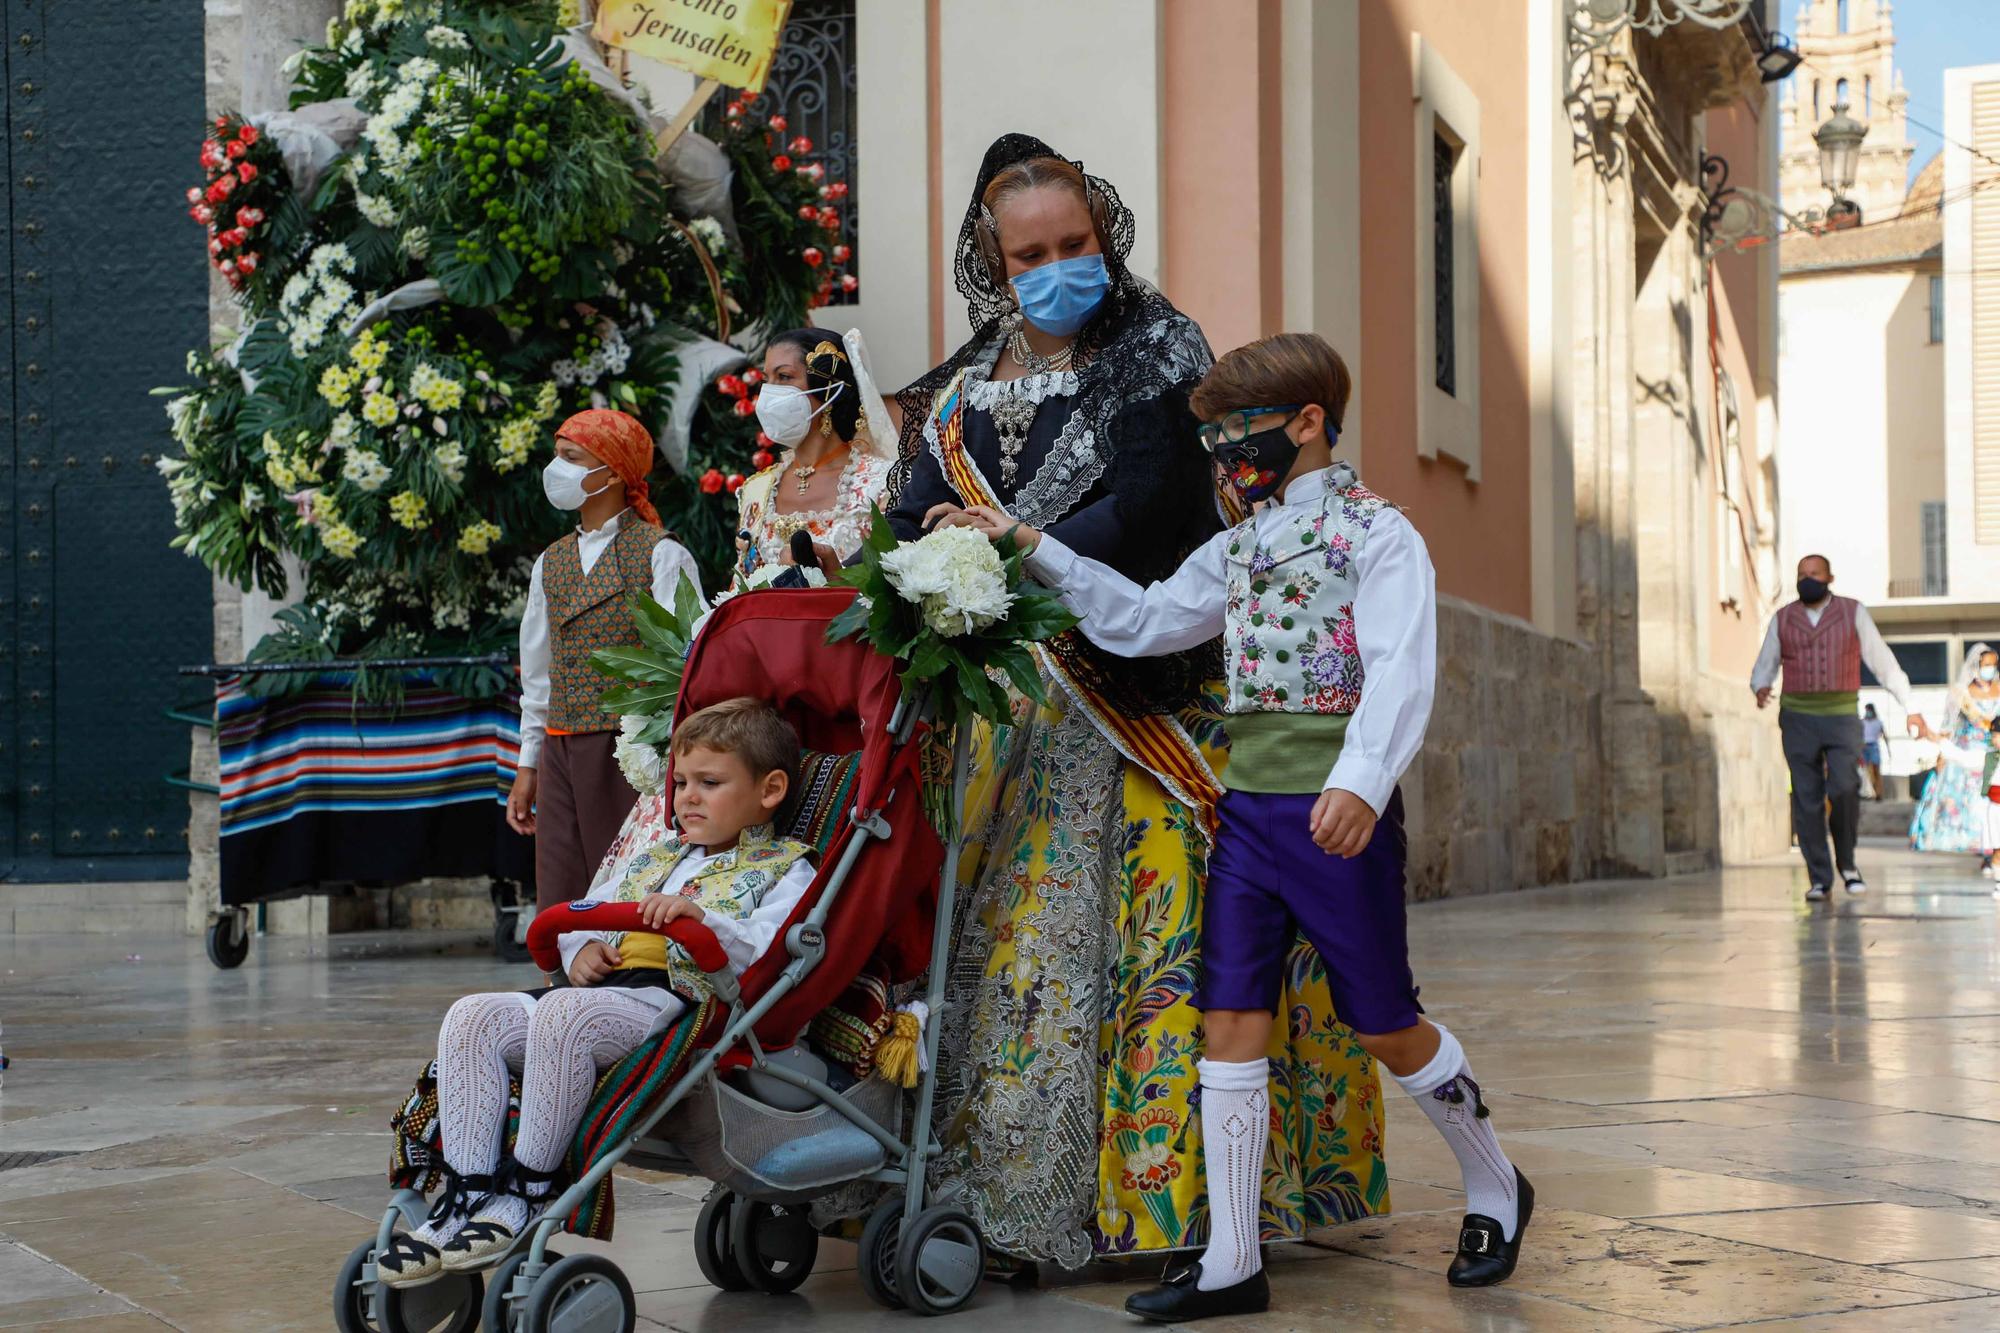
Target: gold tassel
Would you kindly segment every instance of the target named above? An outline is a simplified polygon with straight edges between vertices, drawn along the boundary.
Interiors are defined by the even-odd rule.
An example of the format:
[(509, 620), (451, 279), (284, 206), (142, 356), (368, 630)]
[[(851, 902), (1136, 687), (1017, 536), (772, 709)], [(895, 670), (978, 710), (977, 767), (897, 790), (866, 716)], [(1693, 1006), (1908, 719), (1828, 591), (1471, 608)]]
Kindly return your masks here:
[(894, 1016), (890, 1031), (881, 1038), (875, 1053), (875, 1067), (880, 1074), (903, 1088), (915, 1087), (919, 1079), (919, 1058), (922, 1024), (917, 1015), (907, 1010), (899, 1010)]

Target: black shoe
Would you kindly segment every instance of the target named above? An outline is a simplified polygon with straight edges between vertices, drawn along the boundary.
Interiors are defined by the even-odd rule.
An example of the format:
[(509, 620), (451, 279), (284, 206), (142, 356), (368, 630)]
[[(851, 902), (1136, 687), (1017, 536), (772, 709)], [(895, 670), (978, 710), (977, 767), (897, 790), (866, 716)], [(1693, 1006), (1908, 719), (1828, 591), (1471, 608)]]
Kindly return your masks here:
[(1270, 1298), (1268, 1279), (1261, 1269), (1250, 1277), (1231, 1286), (1211, 1291), (1200, 1291), (1197, 1286), (1201, 1271), (1200, 1261), (1191, 1261), (1181, 1268), (1169, 1268), (1157, 1287), (1130, 1296), (1124, 1306), (1126, 1312), (1155, 1323), (1175, 1323), (1215, 1316), (1260, 1313), (1268, 1310)]
[(1532, 1216), (1534, 1195), (1532, 1187), (1516, 1167), (1515, 1172), (1518, 1185), (1517, 1225), (1514, 1240), (1506, 1240), (1501, 1225), (1494, 1219), (1478, 1214), (1467, 1214), (1462, 1221), (1457, 1252), (1448, 1269), (1448, 1282), (1455, 1287), (1479, 1287), (1493, 1285), (1506, 1280), (1515, 1270), (1521, 1243)]
[(1825, 900), (1830, 894), (1829, 886), (1814, 884), (1809, 887), (1805, 895), (1806, 901), (1812, 902)]
[(1863, 895), (1868, 891), (1864, 878), (1858, 870), (1848, 869), (1840, 872), (1847, 892), (1851, 895)]

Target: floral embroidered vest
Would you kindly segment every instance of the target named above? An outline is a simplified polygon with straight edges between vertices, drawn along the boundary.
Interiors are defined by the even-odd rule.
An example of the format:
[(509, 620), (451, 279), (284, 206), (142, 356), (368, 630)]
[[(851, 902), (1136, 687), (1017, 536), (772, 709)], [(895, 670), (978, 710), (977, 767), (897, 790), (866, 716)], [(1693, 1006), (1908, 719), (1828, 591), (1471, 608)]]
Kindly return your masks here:
[[(769, 892), (809, 850), (805, 844), (775, 837), (773, 826), (766, 824), (743, 831), (736, 848), (713, 859), (677, 891), (710, 913), (735, 919), (749, 917)], [(655, 933), (635, 932), (620, 935), (613, 941), (623, 959), (622, 968), (662, 968), (670, 974), (669, 989), (698, 998), (709, 993), (706, 977), (678, 945)], [(632, 902), (659, 891), (694, 847), (674, 840), (643, 854), (633, 862), (612, 901)]]
[(1360, 702), (1364, 672), (1356, 644), (1353, 607), (1359, 580), (1354, 568), (1375, 517), (1389, 504), (1360, 485), (1352, 468), (1337, 463), (1320, 503), (1284, 507), (1262, 538), (1255, 514), (1231, 531), (1225, 543), (1228, 594), (1225, 633), (1230, 713), (1352, 714)]
[(627, 517), (587, 574), (582, 567), (576, 532), (567, 533), (546, 549), (541, 577), (551, 626), (550, 697), (546, 724), (553, 733), (583, 733), (616, 730), (619, 716), (601, 708), (600, 695), (613, 683), (590, 666), (591, 653), (602, 648), (636, 645), (639, 641), (626, 593), (652, 590), (652, 550), (667, 535), (662, 528)]

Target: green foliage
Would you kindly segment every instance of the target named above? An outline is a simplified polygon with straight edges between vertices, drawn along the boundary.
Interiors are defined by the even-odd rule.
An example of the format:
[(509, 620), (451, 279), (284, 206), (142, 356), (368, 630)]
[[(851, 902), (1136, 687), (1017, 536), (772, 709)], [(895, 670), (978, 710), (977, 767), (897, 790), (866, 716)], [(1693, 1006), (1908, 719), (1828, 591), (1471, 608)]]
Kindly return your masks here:
[(604, 707), (622, 714), (643, 716), (650, 719), (634, 738), (638, 743), (661, 744), (667, 739), (689, 648), (703, 608), (698, 594), (686, 577), (677, 586), (674, 608), (668, 609), (643, 592), (628, 596), (641, 642), (637, 647), (619, 647), (595, 651), (590, 659), (593, 670), (622, 683), (605, 690), (601, 697)]

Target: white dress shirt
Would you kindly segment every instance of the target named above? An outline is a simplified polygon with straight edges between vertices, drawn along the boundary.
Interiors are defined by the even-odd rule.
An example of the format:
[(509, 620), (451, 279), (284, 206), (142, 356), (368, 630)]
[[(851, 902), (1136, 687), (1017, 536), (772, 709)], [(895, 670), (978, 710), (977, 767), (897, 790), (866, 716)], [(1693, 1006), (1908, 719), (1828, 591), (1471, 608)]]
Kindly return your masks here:
[[(543, 556), (536, 557), (520, 626), (521, 712), (520, 768), (536, 768), (544, 742), (549, 699), (551, 651), (549, 615), (543, 584)], [(681, 576), (686, 575), (700, 596), (702, 589), (700, 575), (691, 554), (671, 536), (658, 542), (652, 550), (652, 597), (671, 609)], [(579, 559), (586, 576), (610, 545), (630, 511), (629, 507), (596, 529), (577, 528)]]
[[(1861, 658), (1875, 678), (1897, 701), (1906, 713), (1914, 713), (1907, 676), (1875, 626), (1865, 604), (1856, 603), (1855, 624)], [(1751, 689), (1759, 692), (1779, 681), (1782, 660), (1777, 616), (1773, 615), (1752, 672)], [(1830, 602), (1824, 602), (1818, 607), (1806, 606), (1805, 611), (1810, 623), (1816, 627)]]
[[(1359, 587), (1354, 604), (1356, 641), (1363, 668), (1362, 700), (1347, 724), (1344, 745), (1323, 786), (1351, 791), (1381, 814), (1401, 776), (1420, 749), (1434, 697), (1436, 670), (1436, 619), (1434, 573), (1423, 539), (1398, 509), (1386, 507), (1376, 515), (1354, 566)], [(1223, 632), (1227, 608), (1227, 530), (1210, 539), (1169, 578), (1143, 588), (1105, 564), (1079, 555), (1046, 533), (1026, 562), (1027, 569), (1081, 618), (1080, 630), (1096, 645), (1123, 656), (1156, 656), (1196, 647)], [(1331, 468), (1295, 477), (1282, 498), (1282, 509), (1320, 504)], [(1281, 505), (1271, 505), (1257, 515), (1260, 539), (1278, 524)]]
[[(802, 856), (768, 892), (746, 918), (734, 918), (706, 910), (701, 923), (709, 928), (727, 953), (731, 973), (739, 976), (771, 946), (784, 922), (812, 884), (816, 871)], [(686, 855), (655, 893), (676, 894), (720, 853), (697, 848)], [(584, 931), (562, 933), (557, 940), (566, 976), (578, 952), (591, 940), (609, 943), (616, 932)], [(623, 882), (623, 876), (601, 874), (585, 896), (585, 902), (614, 900)], [(618, 988), (659, 1007), (673, 995), (663, 987)]]

